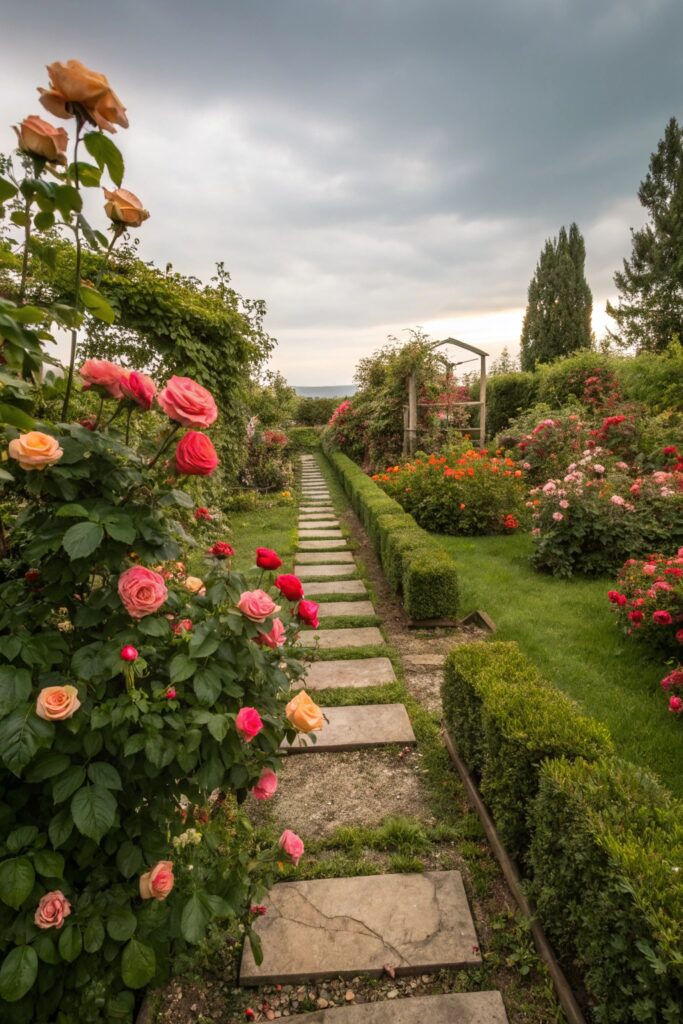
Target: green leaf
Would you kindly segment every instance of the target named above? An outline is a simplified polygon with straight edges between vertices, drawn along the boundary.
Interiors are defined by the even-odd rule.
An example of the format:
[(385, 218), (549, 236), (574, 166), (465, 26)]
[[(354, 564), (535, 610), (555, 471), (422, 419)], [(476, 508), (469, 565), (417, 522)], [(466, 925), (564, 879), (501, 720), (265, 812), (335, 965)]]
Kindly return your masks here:
[(41, 747), (50, 746), (54, 736), (54, 724), (39, 718), (35, 713), (33, 705), (20, 708), (0, 720), (0, 756), (9, 770), (18, 776)]
[(32, 430), (35, 426), (35, 420), (17, 406), (4, 402), (0, 402), (0, 421), (16, 427), (21, 430)]
[(75, 503), (68, 503), (63, 505), (62, 505), (54, 512), (54, 516), (59, 518), (63, 517), (68, 518), (80, 518), (89, 519), (89, 512), (82, 505)]
[(91, 782), (98, 784), (108, 789), (115, 790), (119, 790), (123, 789), (120, 775), (114, 766), (106, 762), (93, 762), (88, 767), (88, 776)]
[(222, 742), (227, 734), (229, 723), (227, 715), (217, 714), (212, 716), (211, 720), (207, 724), (208, 731), (218, 743)]
[(68, 755), (50, 751), (40, 755), (27, 771), (25, 777), (28, 782), (41, 782), (58, 775), (62, 774), (70, 765), (70, 759)]
[(18, 323), (23, 324), (29, 324), (42, 323), (46, 318), (46, 311), (36, 306), (26, 305), (11, 311), (12, 318)]
[(129, 988), (136, 989), (142, 988), (150, 982), (154, 976), (156, 969), (156, 962), (154, 950), (148, 946), (132, 938), (123, 951), (121, 965), (121, 971), (122, 979)]
[(34, 225), (37, 230), (48, 230), (54, 226), (55, 221), (55, 217), (53, 213), (48, 211), (41, 211), (36, 214), (34, 218)]
[[(21, 639), (17, 636), (5, 636), (0, 639), (0, 654), (10, 662), (19, 654), (22, 646)], [(6, 697), (4, 681), (0, 683), (0, 709), (3, 707), (3, 699)], [(30, 692), (30, 688), (29, 691), (18, 703), (22, 703), (27, 700)], [(0, 678), (2, 678), (1, 674), (7, 670), (4, 666), (0, 671)], [(13, 672), (8, 677), (10, 680), (17, 672)], [(7, 712), (0, 710), (0, 714)]]
[(11, 950), (0, 968), (0, 997), (9, 1002), (15, 1002), (22, 998), (32, 987), (37, 977), (38, 969), (38, 958), (35, 950), (28, 946), (18, 946)]
[(79, 161), (77, 165), (73, 163), (69, 166), (69, 175), (74, 181), (76, 168), (78, 172), (78, 179), (80, 186), (87, 187), (99, 187), (101, 179), (101, 168), (84, 162)]
[(17, 853), (24, 847), (31, 847), (38, 835), (39, 829), (35, 826), (22, 826), (10, 832), (5, 841), (8, 849), (10, 853)]
[(101, 947), (105, 938), (105, 930), (102, 920), (98, 917), (93, 917), (88, 923), (85, 929), (83, 940), (86, 953), (96, 953)]
[(207, 706), (213, 705), (220, 695), (222, 687), (220, 679), (216, 671), (211, 668), (200, 668), (196, 673), (193, 679), (192, 685), (195, 693), (200, 704)]
[(145, 733), (140, 732), (130, 736), (124, 741), (123, 752), (124, 756), (129, 756), (141, 750), (145, 745), (147, 737)]
[(69, 220), (71, 213), (78, 212), (82, 209), (82, 198), (78, 190), (74, 187), (70, 185), (59, 185), (55, 187), (53, 197), (56, 208), (58, 209), (64, 220)]
[(136, 537), (136, 530), (132, 520), (129, 516), (121, 515), (114, 517), (104, 519), (104, 526), (107, 533), (112, 539), (128, 544), (133, 543)]
[(170, 678), (172, 683), (177, 683), (185, 681), (193, 675), (198, 667), (195, 661), (187, 655), (183, 653), (179, 653), (172, 658), (169, 666)]
[(65, 801), (75, 793), (84, 784), (86, 777), (86, 769), (81, 765), (74, 765), (67, 770), (64, 774), (55, 780), (52, 791), (53, 795), (53, 799), (56, 804)]
[(127, 879), (140, 872), (143, 865), (143, 857), (141, 849), (130, 841), (126, 841), (119, 847), (116, 857), (116, 864), (123, 877)]
[(48, 834), (53, 847), (57, 848), (65, 843), (69, 837), (73, 829), (73, 821), (69, 809), (65, 808), (58, 812), (51, 820), (48, 827)]
[(247, 933), (248, 938), (252, 954), (256, 965), (259, 966), (263, 960), (263, 950), (261, 941), (259, 935), (250, 928)]
[(32, 943), (32, 947), (36, 952), (41, 961), (48, 964), (55, 965), (59, 963), (59, 958), (54, 941), (52, 936), (43, 932), (36, 937)]
[(215, 622), (209, 622), (200, 624), (191, 635), (188, 648), (190, 655), (194, 658), (200, 658), (207, 657), (214, 653), (220, 644), (220, 635), (217, 630)]
[(14, 197), (17, 193), (17, 187), (5, 178), (0, 177), (0, 204), (1, 204)]
[(71, 527), (65, 532), (62, 542), (63, 547), (72, 560), (89, 556), (102, 542), (104, 535), (102, 527), (94, 523), (79, 523)]
[(28, 216), (24, 210), (14, 210), (10, 216), (10, 220), (16, 225), (20, 227), (25, 227), (28, 221)]
[(82, 951), (83, 941), (80, 928), (75, 924), (69, 923), (64, 928), (60, 935), (58, 943), (58, 947), (60, 955), (65, 961), (70, 962), (75, 961)]
[(97, 319), (109, 324), (113, 323), (115, 319), (115, 313), (113, 308), (104, 297), (95, 289), (86, 285), (82, 285), (79, 290), (79, 296), (85, 308)]
[(57, 852), (48, 850), (42, 850), (35, 853), (33, 859), (34, 867), (38, 874), (48, 878), (62, 878), (64, 869), (64, 857)]
[(6, 904), (14, 909), (18, 909), (31, 892), (35, 881), (35, 873), (31, 862), (25, 856), (6, 860), (0, 864), (0, 899)]
[(165, 618), (157, 616), (146, 616), (138, 622), (137, 627), (140, 632), (148, 636), (157, 637), (163, 637), (167, 635), (170, 629), (168, 621)]
[(79, 832), (99, 843), (100, 839), (107, 833), (114, 823), (116, 817), (117, 803), (109, 790), (97, 785), (87, 785), (78, 791), (74, 796), (71, 802), (71, 811), (74, 821)]
[(124, 175), (124, 163), (122, 155), (114, 143), (103, 132), (92, 132), (85, 135), (83, 140), (87, 150), (102, 170), (105, 166), (112, 181), (117, 187), (121, 186)]
[(117, 941), (126, 941), (132, 937), (136, 930), (137, 922), (135, 915), (128, 907), (116, 909), (107, 919), (107, 931), (111, 938)]
[(203, 939), (212, 916), (211, 908), (207, 904), (200, 894), (194, 893), (189, 898), (184, 905), (181, 917), (181, 932), (183, 937), (188, 943), (196, 945)]
[(29, 700), (32, 688), (31, 676), (27, 670), (11, 668), (3, 665), (0, 669), (0, 716), (4, 716)]

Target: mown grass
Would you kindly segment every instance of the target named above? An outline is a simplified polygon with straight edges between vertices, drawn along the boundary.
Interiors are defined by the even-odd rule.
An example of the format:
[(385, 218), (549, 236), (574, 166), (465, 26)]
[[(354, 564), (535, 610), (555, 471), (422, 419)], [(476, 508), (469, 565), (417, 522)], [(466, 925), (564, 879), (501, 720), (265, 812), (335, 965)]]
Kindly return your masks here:
[(644, 648), (623, 635), (614, 620), (606, 595), (614, 581), (608, 578), (562, 580), (535, 572), (529, 561), (533, 541), (527, 536), (463, 538), (441, 536), (437, 538), (460, 566), (462, 615), (479, 607), (487, 612), (497, 625), (496, 639), (515, 640), (548, 680), (580, 702), (589, 713), (609, 727), (619, 755), (653, 771), (677, 796), (683, 796), (683, 739), (679, 723), (669, 714), (658, 682), (666, 671), (661, 662)]

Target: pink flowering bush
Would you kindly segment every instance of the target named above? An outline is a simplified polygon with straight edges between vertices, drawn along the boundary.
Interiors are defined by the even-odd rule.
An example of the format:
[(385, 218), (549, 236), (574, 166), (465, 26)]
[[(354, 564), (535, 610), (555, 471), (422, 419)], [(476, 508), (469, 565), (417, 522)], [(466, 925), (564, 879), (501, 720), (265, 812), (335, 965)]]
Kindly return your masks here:
[(683, 657), (683, 546), (676, 554), (669, 556), (654, 554), (642, 559), (629, 559), (623, 566), (617, 577), (614, 589), (609, 591), (608, 597), (627, 635), (634, 637), (668, 656)]

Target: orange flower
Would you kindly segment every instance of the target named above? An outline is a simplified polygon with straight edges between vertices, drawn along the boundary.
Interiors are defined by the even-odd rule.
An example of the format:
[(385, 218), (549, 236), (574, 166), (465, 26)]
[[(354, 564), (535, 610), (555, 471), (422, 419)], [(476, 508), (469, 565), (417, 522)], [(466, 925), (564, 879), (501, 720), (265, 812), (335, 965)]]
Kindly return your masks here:
[(50, 82), (50, 89), (38, 89), (42, 105), (54, 116), (67, 119), (74, 116), (77, 108), (83, 113), (88, 121), (102, 129), (114, 133), (116, 124), (127, 129), (128, 125), (125, 109), (117, 95), (113, 92), (105, 75), (90, 70), (77, 60), (70, 60), (65, 63), (57, 62), (48, 65), (47, 69)]
[(136, 195), (128, 190), (122, 188), (110, 191), (105, 188), (103, 192), (107, 201), (104, 206), (106, 215), (116, 224), (122, 224), (129, 227), (137, 228), (150, 216), (149, 212), (143, 208), (142, 203)]
[(67, 164), (66, 152), (68, 137), (66, 130), (62, 128), (56, 128), (36, 115), (31, 115), (23, 120), (19, 126), (13, 128), (17, 135), (19, 147), (23, 152), (42, 158), (52, 163)]
[(514, 475), (517, 478), (521, 477), (523, 475), (521, 470), (515, 470)]

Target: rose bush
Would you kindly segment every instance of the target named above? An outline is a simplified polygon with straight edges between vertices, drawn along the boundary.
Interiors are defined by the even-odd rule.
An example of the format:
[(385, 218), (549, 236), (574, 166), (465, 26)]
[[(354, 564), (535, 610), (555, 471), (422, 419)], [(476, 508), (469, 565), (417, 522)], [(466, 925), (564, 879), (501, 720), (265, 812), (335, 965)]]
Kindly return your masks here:
[(628, 559), (619, 572), (614, 589), (609, 591), (608, 597), (626, 634), (669, 656), (679, 657), (683, 656), (683, 546), (672, 556), (654, 554), (642, 559)]

